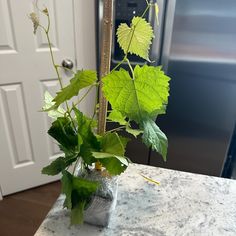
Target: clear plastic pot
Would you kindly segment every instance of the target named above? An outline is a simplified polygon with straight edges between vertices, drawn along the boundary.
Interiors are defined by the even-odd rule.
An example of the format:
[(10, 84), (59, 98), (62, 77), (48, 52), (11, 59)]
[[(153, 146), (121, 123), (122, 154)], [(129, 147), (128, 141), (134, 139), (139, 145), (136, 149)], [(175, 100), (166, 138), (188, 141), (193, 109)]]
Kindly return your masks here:
[(84, 213), (84, 222), (94, 225), (101, 226), (105, 226), (103, 227), (108, 226), (111, 215), (115, 208), (117, 200), (118, 182), (118, 178), (116, 177), (112, 177), (108, 175), (101, 171), (98, 171), (94, 169), (95, 170), (87, 171), (83, 171), (83, 173), (80, 172), (82, 171), (78, 171), (78, 175), (86, 179), (91, 180), (98, 181), (100, 184), (100, 186), (91, 200), (87, 206)]

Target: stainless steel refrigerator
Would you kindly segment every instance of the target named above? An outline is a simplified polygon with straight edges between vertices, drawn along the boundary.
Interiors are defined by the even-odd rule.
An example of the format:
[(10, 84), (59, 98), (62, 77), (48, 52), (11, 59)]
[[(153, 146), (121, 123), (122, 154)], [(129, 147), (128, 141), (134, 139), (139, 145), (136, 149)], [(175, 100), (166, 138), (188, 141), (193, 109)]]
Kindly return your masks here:
[[(154, 65), (163, 65), (163, 69), (172, 79), (170, 85), (170, 97), (166, 115), (158, 117), (156, 122), (167, 135), (169, 140), (169, 145), (167, 162), (164, 162), (160, 156), (148, 149), (138, 141), (133, 140), (128, 147), (128, 155), (135, 162), (174, 169), (217, 176), (221, 176), (227, 157), (233, 135), (236, 118), (236, 0), (157, 0), (160, 9), (159, 16), (159, 26), (154, 19), (154, 12), (150, 11), (145, 17), (154, 25), (155, 37), (151, 51), (151, 59), (155, 61)], [(114, 31), (120, 22), (129, 22), (134, 15), (140, 15), (144, 9), (146, 0), (116, 0), (114, 10)], [(112, 55), (112, 66), (119, 62), (121, 52), (114, 39)], [(98, 1), (98, 43), (100, 39), (100, 24), (102, 13), (102, 1)], [(132, 64), (143, 64), (143, 61), (133, 56)]]

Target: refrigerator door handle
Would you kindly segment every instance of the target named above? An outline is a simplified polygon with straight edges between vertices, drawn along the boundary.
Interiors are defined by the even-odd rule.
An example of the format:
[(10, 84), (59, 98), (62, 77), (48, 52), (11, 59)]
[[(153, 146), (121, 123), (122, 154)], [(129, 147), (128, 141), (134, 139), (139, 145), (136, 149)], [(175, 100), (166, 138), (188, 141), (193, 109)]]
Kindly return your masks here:
[(160, 60), (164, 70), (167, 74), (168, 69), (168, 65), (170, 54), (171, 47), (172, 41), (172, 36), (174, 24), (175, 11), (176, 5), (176, 0), (168, 0), (166, 6), (165, 16), (165, 20), (163, 28), (163, 39), (164, 39), (162, 43), (162, 54)]
[(154, 62), (155, 65), (159, 65), (160, 63), (161, 54), (162, 40), (163, 31), (165, 14), (165, 1), (163, 0), (156, 0), (157, 5), (158, 4), (159, 11), (158, 18), (158, 22), (156, 19), (156, 15), (154, 7), (151, 8), (149, 14), (149, 22), (152, 24), (155, 38), (153, 40), (150, 52), (150, 60)]

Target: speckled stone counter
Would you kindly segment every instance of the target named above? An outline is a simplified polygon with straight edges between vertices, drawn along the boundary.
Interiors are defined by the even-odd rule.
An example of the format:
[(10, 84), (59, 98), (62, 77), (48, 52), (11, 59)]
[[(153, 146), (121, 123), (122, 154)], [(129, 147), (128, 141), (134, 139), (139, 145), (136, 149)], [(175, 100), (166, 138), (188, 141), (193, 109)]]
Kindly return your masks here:
[[(62, 209), (63, 197), (61, 195), (36, 233), (35, 236), (70, 236), (74, 235), (81, 236), (117, 236), (121, 235), (130, 236), (136, 235), (151, 236), (149, 235), (162, 236), (164, 235), (169, 236), (200, 235), (204, 236), (208, 235), (219, 236), (229, 235), (236, 236), (236, 181), (232, 180), (182, 172), (159, 168), (140, 165), (131, 165), (127, 171), (119, 177), (119, 185), (118, 200), (116, 210), (113, 214), (108, 228), (101, 228), (85, 224), (82, 226), (70, 226), (68, 210)], [(137, 173), (141, 173), (160, 182), (159, 186), (146, 181)]]

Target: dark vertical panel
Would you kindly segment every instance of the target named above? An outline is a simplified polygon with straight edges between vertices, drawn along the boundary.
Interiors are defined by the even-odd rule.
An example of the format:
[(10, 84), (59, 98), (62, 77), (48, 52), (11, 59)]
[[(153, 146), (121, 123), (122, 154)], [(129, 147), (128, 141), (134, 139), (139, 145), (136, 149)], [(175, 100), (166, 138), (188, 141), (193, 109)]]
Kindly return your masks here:
[(176, 6), (170, 52), (168, 60), (168, 69), (167, 73), (172, 77), (171, 86), (171, 94), (167, 111), (167, 115), (159, 118), (157, 122), (160, 126), (167, 134), (169, 138), (169, 151), (167, 163), (162, 162), (156, 153), (152, 153), (151, 160), (151, 164), (175, 169), (200, 173), (219, 176), (221, 173), (230, 142), (236, 117), (236, 108), (235, 104), (236, 98), (236, 30), (235, 26), (236, 18), (236, 2), (232, 0), (226, 2), (222, 0), (201, 0), (197, 1), (191, 0), (177, 0)]

